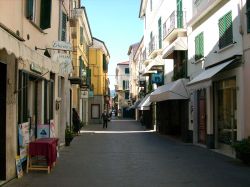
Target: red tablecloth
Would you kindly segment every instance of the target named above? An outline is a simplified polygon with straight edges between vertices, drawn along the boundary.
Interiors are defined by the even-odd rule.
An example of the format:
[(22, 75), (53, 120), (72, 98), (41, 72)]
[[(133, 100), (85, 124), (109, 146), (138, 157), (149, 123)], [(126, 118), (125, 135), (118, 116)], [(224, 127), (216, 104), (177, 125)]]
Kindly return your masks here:
[(29, 143), (29, 155), (32, 156), (43, 156), (46, 158), (48, 166), (52, 166), (52, 164), (56, 161), (57, 155), (57, 149), (56, 149), (58, 141), (58, 138), (41, 138)]

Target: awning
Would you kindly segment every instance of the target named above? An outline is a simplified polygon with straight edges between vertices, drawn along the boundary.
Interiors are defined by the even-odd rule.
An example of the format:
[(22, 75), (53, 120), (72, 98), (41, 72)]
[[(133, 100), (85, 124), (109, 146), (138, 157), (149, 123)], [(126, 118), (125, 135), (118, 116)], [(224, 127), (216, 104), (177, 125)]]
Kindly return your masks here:
[(158, 102), (168, 100), (178, 100), (189, 99), (189, 94), (185, 86), (188, 81), (187, 79), (179, 79), (179, 80), (172, 82), (168, 83), (165, 85), (158, 87), (155, 91), (151, 93), (150, 97), (150, 101), (153, 102)]
[[(198, 89), (207, 87), (211, 85), (212, 83), (211, 77), (212, 78), (214, 76), (230, 64), (234, 61), (234, 59), (229, 61), (228, 61), (213, 67), (207, 69), (202, 72), (190, 81), (187, 85), (188, 88), (191, 89)], [(202, 84), (199, 84), (200, 83)]]
[(143, 76), (144, 74), (144, 76), (149, 74), (152, 73), (156, 73), (159, 68), (160, 67), (164, 66), (164, 60), (159, 56), (154, 59), (152, 59), (148, 65), (148, 67), (147, 65), (142, 73)]
[(135, 109), (137, 108), (141, 101), (142, 100), (137, 100), (133, 105), (128, 108), (128, 110)]
[(171, 58), (170, 54), (172, 54), (175, 50), (180, 51), (187, 50), (187, 37), (178, 37), (174, 42), (164, 49), (162, 58), (165, 59)]
[(150, 97), (149, 98), (150, 94), (147, 94), (142, 100), (140, 104), (139, 104), (137, 108), (140, 110), (150, 110), (150, 108), (151, 102), (149, 101)]

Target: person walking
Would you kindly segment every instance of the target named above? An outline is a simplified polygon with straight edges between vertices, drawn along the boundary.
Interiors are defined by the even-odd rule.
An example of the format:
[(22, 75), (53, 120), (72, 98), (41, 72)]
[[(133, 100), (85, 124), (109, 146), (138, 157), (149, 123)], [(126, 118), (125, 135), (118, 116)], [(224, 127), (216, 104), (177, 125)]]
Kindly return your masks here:
[(108, 118), (108, 114), (105, 109), (104, 112), (103, 111), (101, 118), (102, 116), (103, 122), (103, 128), (107, 127), (105, 128), (107, 128)]

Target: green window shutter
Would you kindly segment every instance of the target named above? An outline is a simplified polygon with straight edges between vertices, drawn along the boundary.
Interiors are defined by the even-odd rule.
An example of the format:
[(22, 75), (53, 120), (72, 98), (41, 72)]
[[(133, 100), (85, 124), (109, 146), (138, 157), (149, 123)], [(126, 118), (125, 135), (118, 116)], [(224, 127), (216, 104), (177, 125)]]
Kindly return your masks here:
[(204, 32), (200, 33), (199, 38), (199, 51), (200, 53), (199, 52), (200, 58), (204, 57), (204, 38), (203, 33)]
[(50, 0), (41, 0), (41, 5), (40, 20), (40, 28), (42, 29), (46, 29), (51, 27), (51, 5), (52, 1)]
[(80, 27), (80, 44), (83, 44), (84, 39), (83, 36), (83, 27)]
[(247, 32), (250, 33), (250, 0), (247, 0), (247, 5), (246, 10), (247, 12), (246, 11), (247, 19)]
[(32, 0), (26, 0), (26, 18), (30, 20), (33, 20), (33, 11), (34, 1)]
[(182, 4), (182, 0), (177, 0), (177, 28), (183, 28), (183, 17)]
[(87, 71), (87, 83), (90, 87), (91, 85), (91, 69), (88, 68)]
[(62, 24), (61, 37), (61, 41), (66, 41), (66, 30), (67, 20), (67, 16), (63, 11), (62, 14)]
[(220, 19), (219, 20), (219, 47), (220, 49), (225, 47), (233, 43), (233, 36), (232, 19), (232, 13), (231, 11), (228, 13)]
[(203, 32), (201, 33), (195, 37), (195, 60), (198, 60), (202, 58), (203, 56), (204, 58), (204, 39)]
[(158, 33), (159, 45), (159, 49), (163, 48), (162, 47), (162, 28), (161, 24), (162, 26), (161, 21), (161, 16), (158, 21)]
[(107, 66), (106, 57), (104, 53), (103, 56), (103, 71), (106, 72), (107, 72)]
[(125, 84), (126, 84), (124, 79), (123, 82), (123, 90), (125, 90)]
[(125, 74), (129, 74), (129, 68), (125, 68)]

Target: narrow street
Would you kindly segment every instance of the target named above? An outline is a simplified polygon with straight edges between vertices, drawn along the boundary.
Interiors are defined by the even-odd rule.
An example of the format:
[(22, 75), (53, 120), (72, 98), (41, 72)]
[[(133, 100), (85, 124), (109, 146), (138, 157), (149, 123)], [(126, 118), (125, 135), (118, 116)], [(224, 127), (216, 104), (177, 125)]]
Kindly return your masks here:
[(90, 125), (84, 128), (81, 134), (73, 139), (69, 147), (63, 147), (60, 151), (59, 157), (55, 167), (50, 174), (42, 171), (31, 171), (22, 178), (12, 180), (3, 187), (63, 187), (85, 186), (88, 187), (116, 187), (120, 186), (129, 187), (161, 186), (163, 187), (190, 186), (205, 187), (203, 186), (216, 187), (238, 187), (250, 187), (250, 167), (244, 166), (241, 162), (203, 148), (189, 144), (184, 143), (154, 132), (146, 131), (138, 122), (127, 120), (116, 120), (109, 122), (107, 129), (103, 129), (101, 125)]

